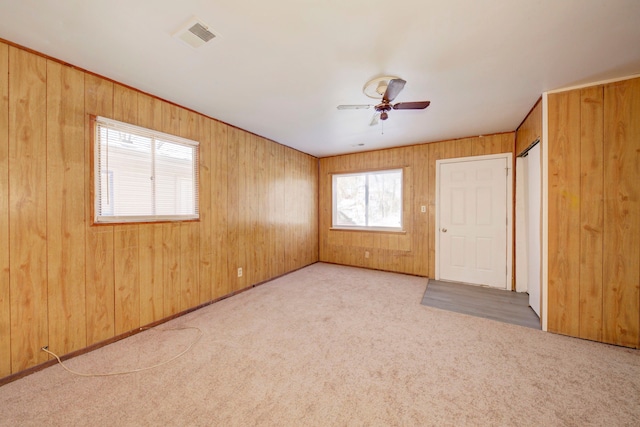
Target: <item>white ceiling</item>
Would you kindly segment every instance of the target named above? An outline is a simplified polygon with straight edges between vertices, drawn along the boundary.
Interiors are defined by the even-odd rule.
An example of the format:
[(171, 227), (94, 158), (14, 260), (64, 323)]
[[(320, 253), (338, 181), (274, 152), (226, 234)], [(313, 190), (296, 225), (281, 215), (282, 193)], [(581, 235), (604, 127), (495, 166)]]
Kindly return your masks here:
[[(0, 0), (0, 38), (22, 45), (318, 157), (337, 154), (514, 130), (544, 91), (574, 85), (640, 73), (640, 0), (366, 0), (161, 0)], [(383, 128), (369, 126), (373, 110), (336, 110), (338, 104), (375, 104), (361, 90), (369, 79), (387, 74), (396, 75), (408, 81), (395, 102), (430, 100), (432, 105), (425, 111), (392, 111)], [(195, 50), (170, 35), (195, 15), (220, 36)]]

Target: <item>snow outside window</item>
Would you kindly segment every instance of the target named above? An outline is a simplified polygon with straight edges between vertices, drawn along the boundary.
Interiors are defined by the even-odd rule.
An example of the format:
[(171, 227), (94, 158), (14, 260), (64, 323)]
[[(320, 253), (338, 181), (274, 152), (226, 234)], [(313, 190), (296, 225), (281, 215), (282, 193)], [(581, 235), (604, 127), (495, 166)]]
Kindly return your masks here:
[(387, 170), (333, 175), (333, 227), (347, 229), (364, 229), (398, 231), (402, 231), (402, 191), (403, 173), (402, 169)]

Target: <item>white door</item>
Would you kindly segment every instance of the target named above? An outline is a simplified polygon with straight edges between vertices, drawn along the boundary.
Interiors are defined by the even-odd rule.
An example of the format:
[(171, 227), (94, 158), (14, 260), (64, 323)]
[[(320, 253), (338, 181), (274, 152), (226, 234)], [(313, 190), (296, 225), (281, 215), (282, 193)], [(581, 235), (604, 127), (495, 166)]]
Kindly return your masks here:
[(507, 157), (490, 159), (453, 162), (439, 162), (439, 228), (437, 232), (438, 243), (439, 279), (490, 286), (503, 289), (507, 288), (507, 268), (508, 204), (507, 189), (509, 165)]
[(529, 294), (529, 304), (536, 314), (540, 317), (540, 295), (541, 279), (540, 270), (541, 264), (540, 260), (541, 246), (541, 174), (540, 151), (540, 144), (537, 144), (528, 151), (526, 159), (527, 167), (527, 186), (526, 184), (527, 200), (527, 262), (528, 266), (527, 271), (527, 290)]

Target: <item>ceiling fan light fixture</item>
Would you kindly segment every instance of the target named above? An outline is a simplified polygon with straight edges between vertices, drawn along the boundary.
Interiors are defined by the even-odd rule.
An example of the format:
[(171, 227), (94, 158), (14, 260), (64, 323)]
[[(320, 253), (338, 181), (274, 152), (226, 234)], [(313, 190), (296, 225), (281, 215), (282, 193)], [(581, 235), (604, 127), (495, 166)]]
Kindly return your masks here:
[(386, 91), (388, 87), (388, 81), (380, 81), (377, 86), (376, 91), (380, 96), (383, 96)]
[(386, 91), (389, 84), (390, 80), (399, 78), (395, 76), (382, 76), (373, 79), (369, 81), (364, 85), (363, 89), (363, 93), (368, 97), (375, 99), (381, 99)]

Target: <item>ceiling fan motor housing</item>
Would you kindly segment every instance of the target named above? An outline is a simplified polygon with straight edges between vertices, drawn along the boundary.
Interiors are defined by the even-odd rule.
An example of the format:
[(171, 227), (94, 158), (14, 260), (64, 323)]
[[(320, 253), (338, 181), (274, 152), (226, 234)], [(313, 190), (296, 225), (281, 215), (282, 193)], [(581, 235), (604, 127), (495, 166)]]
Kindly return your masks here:
[(384, 102), (379, 104), (374, 107), (376, 111), (380, 113), (380, 120), (384, 120), (388, 119), (388, 113), (386, 112), (391, 111), (392, 107), (388, 102)]

